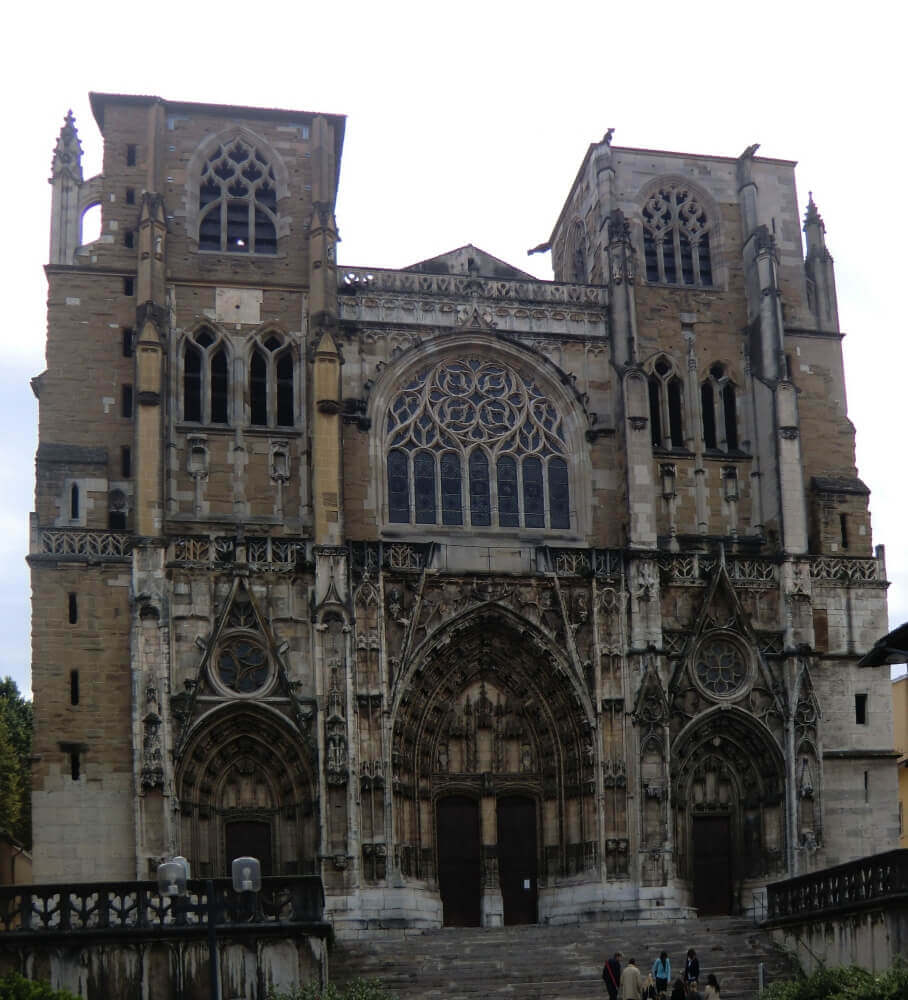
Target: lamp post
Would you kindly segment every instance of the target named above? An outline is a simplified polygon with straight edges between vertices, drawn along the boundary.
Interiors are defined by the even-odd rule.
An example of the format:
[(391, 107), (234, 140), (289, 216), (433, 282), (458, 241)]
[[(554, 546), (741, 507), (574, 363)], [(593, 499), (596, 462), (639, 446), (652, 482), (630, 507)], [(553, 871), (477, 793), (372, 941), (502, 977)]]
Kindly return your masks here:
[[(213, 879), (205, 879), (207, 903), (207, 934), (208, 940), (210, 996), (211, 1000), (220, 1000), (220, 988), (216, 932), (217, 912)], [(159, 865), (157, 869), (157, 879), (159, 891), (162, 896), (181, 897), (186, 895), (190, 869), (187, 859), (178, 856)], [(241, 857), (232, 861), (232, 884), (236, 893), (255, 893), (261, 890), (261, 866), (257, 859), (250, 857)]]

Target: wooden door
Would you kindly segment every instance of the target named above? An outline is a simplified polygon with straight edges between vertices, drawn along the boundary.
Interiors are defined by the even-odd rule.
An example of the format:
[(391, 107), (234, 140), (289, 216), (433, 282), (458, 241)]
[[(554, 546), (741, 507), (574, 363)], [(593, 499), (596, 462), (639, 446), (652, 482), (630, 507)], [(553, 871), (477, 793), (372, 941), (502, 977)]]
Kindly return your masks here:
[(503, 901), (505, 924), (524, 924), (537, 922), (537, 834), (536, 803), (532, 798), (520, 796), (498, 798), (497, 806), (499, 877)]
[(443, 921), (445, 926), (480, 926), (481, 873), (480, 850), (480, 822), (479, 805), (476, 800), (461, 796), (451, 796), (439, 800), (436, 807), (439, 887), (443, 906)]
[(700, 916), (727, 914), (731, 912), (732, 898), (732, 857), (730, 820), (728, 816), (694, 817), (692, 830), (693, 852), (694, 903)]
[(238, 857), (254, 857), (260, 861), (262, 876), (272, 876), (271, 824), (265, 821), (253, 821), (239, 820), (227, 822), (225, 830), (225, 859), (226, 875), (230, 877), (232, 861)]

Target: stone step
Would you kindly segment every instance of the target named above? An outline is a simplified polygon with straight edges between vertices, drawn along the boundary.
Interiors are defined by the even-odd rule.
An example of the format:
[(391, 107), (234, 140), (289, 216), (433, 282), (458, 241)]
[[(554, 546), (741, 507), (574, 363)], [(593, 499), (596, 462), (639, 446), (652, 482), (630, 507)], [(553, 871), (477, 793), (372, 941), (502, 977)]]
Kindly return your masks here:
[(676, 976), (682, 970), (687, 949), (695, 946), (700, 960), (702, 982), (711, 971), (720, 980), (723, 1000), (751, 1000), (757, 995), (758, 964), (763, 961), (769, 981), (791, 976), (794, 971), (787, 958), (776, 950), (768, 936), (746, 921), (734, 918), (715, 918), (663, 924), (598, 923), (558, 926), (529, 925), (501, 928), (449, 928), (421, 932), (391, 931), (336, 943), (329, 960), (332, 981), (342, 986), (355, 978), (378, 978), (401, 1000), (440, 997), (450, 1000), (470, 1000), (477, 997), (511, 997), (570, 1000), (605, 996), (600, 974), (605, 957), (620, 949), (626, 959), (634, 956), (644, 975), (663, 948), (669, 953)]

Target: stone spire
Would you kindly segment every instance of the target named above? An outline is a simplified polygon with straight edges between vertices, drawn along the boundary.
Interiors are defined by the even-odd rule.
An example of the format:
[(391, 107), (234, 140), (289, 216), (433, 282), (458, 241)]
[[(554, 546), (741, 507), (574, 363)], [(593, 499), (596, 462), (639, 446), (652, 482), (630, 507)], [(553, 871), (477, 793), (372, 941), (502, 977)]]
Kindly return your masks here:
[(810, 191), (803, 229), (806, 239), (806, 249), (805, 269), (807, 284), (808, 302), (816, 320), (818, 329), (829, 331), (838, 331), (839, 327), (833, 258), (826, 245), (825, 236), (825, 225), (813, 199)]
[(54, 151), (49, 182), (52, 186), (51, 234), (49, 262), (53, 264), (71, 264), (80, 239), (80, 210), (79, 195), (83, 180), (81, 160), (82, 149), (76, 128), (73, 114), (71, 110), (66, 114)]

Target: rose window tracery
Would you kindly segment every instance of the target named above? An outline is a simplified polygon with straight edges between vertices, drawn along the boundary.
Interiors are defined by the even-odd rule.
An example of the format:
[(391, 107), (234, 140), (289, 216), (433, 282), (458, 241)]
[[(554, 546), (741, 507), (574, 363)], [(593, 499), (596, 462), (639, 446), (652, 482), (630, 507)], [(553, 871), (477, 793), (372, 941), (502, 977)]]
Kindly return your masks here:
[(388, 483), (388, 519), (394, 523), (437, 524), (456, 525), (544, 528), (570, 528), (570, 518), (566, 431), (561, 413), (535, 382), (504, 363), (473, 359), (442, 362), (417, 373), (391, 400), (385, 425)]
[(744, 684), (748, 674), (747, 664), (740, 648), (735, 642), (723, 637), (714, 637), (708, 639), (700, 645), (695, 661), (695, 674), (698, 681), (709, 693), (721, 697), (727, 697), (738, 691)]
[(232, 636), (220, 645), (216, 659), (216, 678), (220, 685), (232, 693), (247, 695), (261, 690), (267, 683), (271, 674), (269, 658), (264, 648), (256, 641), (246, 636)]

